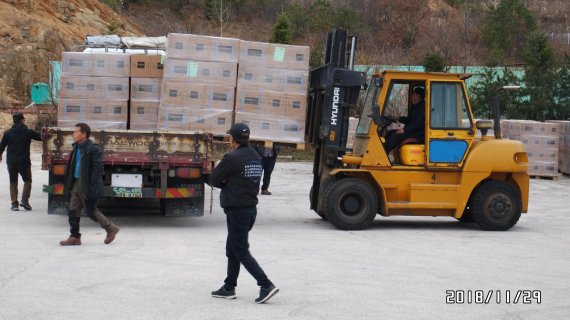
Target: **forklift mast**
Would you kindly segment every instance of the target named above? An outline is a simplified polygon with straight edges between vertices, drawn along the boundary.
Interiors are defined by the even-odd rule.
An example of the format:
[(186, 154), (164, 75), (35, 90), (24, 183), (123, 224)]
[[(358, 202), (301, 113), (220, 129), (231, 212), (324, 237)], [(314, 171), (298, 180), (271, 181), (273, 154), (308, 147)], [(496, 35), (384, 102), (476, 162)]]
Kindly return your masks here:
[(360, 72), (352, 71), (357, 41), (356, 36), (349, 37), (345, 30), (338, 29), (328, 33), (325, 57), (325, 65), (311, 71), (310, 74), (305, 141), (317, 147), (321, 145), (336, 155), (326, 162), (329, 167), (336, 167), (336, 159), (344, 153), (347, 139), (349, 110), (358, 100), (359, 93), (365, 81), (365, 75)]
[(357, 103), (360, 90), (365, 84), (365, 73), (353, 71), (355, 54), (357, 42), (357, 37), (348, 35), (347, 30), (337, 29), (328, 33), (325, 56), (325, 65), (310, 71), (305, 137), (305, 141), (314, 147), (315, 153), (313, 172), (314, 178), (311, 199), (311, 208), (317, 211), (318, 196), (325, 186), (321, 186), (325, 181), (328, 172), (340, 164), (338, 159), (347, 151), (346, 147), (348, 131), (350, 108)]

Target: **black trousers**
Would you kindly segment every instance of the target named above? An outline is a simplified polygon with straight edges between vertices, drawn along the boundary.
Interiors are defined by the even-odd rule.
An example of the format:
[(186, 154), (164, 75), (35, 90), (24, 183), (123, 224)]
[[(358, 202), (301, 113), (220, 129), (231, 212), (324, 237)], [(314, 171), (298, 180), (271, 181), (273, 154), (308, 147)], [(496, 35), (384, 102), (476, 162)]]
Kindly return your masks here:
[(263, 156), (262, 158), (263, 176), (261, 190), (267, 190), (269, 187), (272, 172), (273, 172), (276, 162), (277, 157), (276, 155), (271, 157), (267, 157)]
[(397, 147), (406, 139), (411, 138), (415, 138), (415, 136), (408, 134), (405, 133), (401, 134), (396, 133), (395, 130), (391, 130), (393, 131), (389, 131), (385, 138), (385, 142), (384, 147), (386, 153), (389, 154), (393, 149)]
[(256, 207), (246, 207), (242, 208), (223, 208), (227, 218), (227, 224), (228, 234), (226, 244), (226, 255), (228, 259), (227, 272), (227, 276), (224, 282), (225, 289), (232, 289), (236, 287), (241, 263), (245, 268), (256, 280), (258, 285), (262, 287), (268, 287), (272, 284), (260, 266), (249, 251), (248, 234), (255, 222), (257, 212)]

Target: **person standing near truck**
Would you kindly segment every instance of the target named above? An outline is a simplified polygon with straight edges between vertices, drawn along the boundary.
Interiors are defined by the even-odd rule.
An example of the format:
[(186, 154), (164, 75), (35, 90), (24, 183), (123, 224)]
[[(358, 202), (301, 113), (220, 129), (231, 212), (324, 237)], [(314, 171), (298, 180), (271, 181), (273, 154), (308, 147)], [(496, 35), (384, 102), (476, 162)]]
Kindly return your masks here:
[[(2, 154), (7, 147), (7, 166), (9, 175), (11, 204), (11, 210), (15, 211), (19, 211), (19, 205), (26, 210), (33, 210), (28, 201), (31, 193), (32, 179), (30, 153), (30, 145), (32, 140), (41, 141), (41, 134), (30, 129), (25, 124), (25, 118), (23, 113), (13, 113), (13, 126), (5, 132), (0, 143), (0, 163), (2, 160)], [(24, 183), (21, 200), (20, 204), (18, 201), (18, 175), (20, 175)]]
[(213, 297), (231, 299), (236, 299), (235, 289), (241, 265), (254, 277), (261, 288), (259, 296), (254, 302), (263, 304), (276, 294), (279, 290), (270, 280), (249, 251), (248, 234), (252, 229), (256, 219), (257, 211), (256, 206), (258, 202), (257, 198), (262, 172), (261, 158), (255, 150), (249, 146), (250, 128), (242, 123), (236, 123), (229, 129), (230, 139), (230, 144), (233, 150), (222, 158), (210, 178), (210, 184), (214, 187), (221, 188), (220, 203), (226, 215), (228, 234), (226, 243), (227, 269), (227, 276), (222, 287), (211, 293)]
[(277, 156), (279, 151), (279, 147), (274, 145), (271, 147), (266, 147), (262, 145), (256, 145), (256, 149), (261, 157), (263, 173), (263, 177), (261, 186), (261, 190), (260, 194), (265, 195), (269, 195), (273, 194), (268, 189), (270, 184), (271, 176), (276, 164)]
[(105, 244), (111, 243), (120, 229), (102, 214), (97, 207), (97, 201), (104, 195), (104, 189), (102, 176), (103, 172), (102, 152), (99, 146), (89, 139), (91, 130), (87, 124), (83, 123), (79, 123), (75, 125), (73, 133), (73, 147), (67, 167), (66, 172), (64, 189), (66, 197), (71, 197), (69, 207), (69, 215), (68, 220), (70, 227), (70, 234), (69, 238), (60, 242), (61, 246), (81, 245), (80, 220), (80, 215), (84, 208), (87, 216), (100, 225), (106, 232)]

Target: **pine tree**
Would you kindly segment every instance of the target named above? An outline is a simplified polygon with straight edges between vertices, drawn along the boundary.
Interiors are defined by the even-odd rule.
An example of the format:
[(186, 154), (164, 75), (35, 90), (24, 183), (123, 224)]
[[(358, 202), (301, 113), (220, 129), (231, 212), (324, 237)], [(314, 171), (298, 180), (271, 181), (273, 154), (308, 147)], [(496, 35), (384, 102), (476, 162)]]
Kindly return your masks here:
[(443, 57), (440, 53), (436, 52), (430, 52), (424, 55), (422, 63), (426, 72), (446, 72), (447, 68)]
[(287, 14), (284, 12), (277, 17), (276, 23), (272, 31), (272, 35), (269, 42), (274, 43), (289, 44), (291, 43), (290, 30), (290, 23)]

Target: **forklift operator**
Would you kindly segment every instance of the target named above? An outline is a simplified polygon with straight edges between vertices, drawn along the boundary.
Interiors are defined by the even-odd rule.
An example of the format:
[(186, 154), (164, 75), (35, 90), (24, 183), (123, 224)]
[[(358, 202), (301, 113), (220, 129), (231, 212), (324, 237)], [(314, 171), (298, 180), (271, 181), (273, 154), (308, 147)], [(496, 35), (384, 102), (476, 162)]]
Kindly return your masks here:
[(411, 97), (412, 104), (408, 114), (409, 116), (404, 118), (400, 118), (401, 123), (405, 124), (404, 128), (396, 129), (398, 130), (392, 130), (386, 135), (384, 147), (387, 154), (406, 140), (411, 143), (424, 143), (425, 137), (425, 104), (424, 100), (425, 94), (425, 88), (417, 86), (413, 90)]

